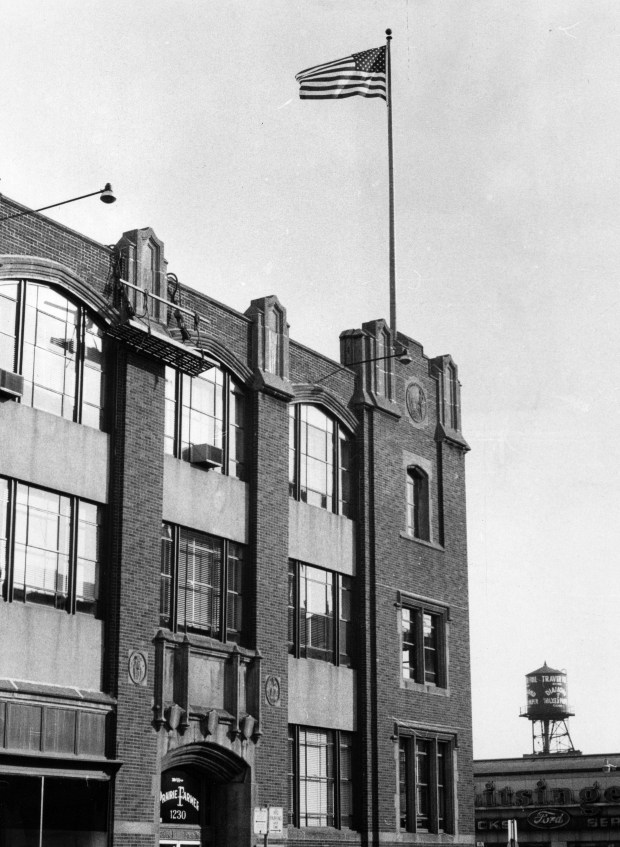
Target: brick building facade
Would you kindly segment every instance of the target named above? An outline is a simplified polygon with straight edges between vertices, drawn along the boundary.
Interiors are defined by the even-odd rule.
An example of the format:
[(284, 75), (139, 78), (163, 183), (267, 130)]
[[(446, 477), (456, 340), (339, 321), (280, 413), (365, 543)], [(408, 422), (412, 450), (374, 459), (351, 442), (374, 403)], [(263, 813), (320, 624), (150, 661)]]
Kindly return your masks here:
[[(150, 229), (127, 231), (111, 249), (34, 213), (0, 225), (0, 847), (153, 847), (158, 844), (233, 847), (262, 843), (262, 809), (271, 822), (270, 842), (376, 845), (473, 843), (472, 768), (463, 438), (457, 367), (448, 355), (428, 359), (417, 342), (398, 334), (409, 356), (393, 357), (394, 341), (384, 320), (341, 333), (342, 366), (290, 339), (285, 309), (274, 296), (253, 301), (244, 315), (183, 285), (168, 271), (162, 243)], [(23, 208), (0, 197), (0, 219)]]

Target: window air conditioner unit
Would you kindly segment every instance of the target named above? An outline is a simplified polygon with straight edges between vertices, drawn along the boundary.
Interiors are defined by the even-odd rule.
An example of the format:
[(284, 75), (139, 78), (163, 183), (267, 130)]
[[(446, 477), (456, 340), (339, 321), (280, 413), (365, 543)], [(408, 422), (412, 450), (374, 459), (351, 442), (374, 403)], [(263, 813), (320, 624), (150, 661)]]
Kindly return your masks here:
[(0, 396), (21, 397), (23, 393), (23, 376), (6, 370), (0, 369)]
[(198, 465), (210, 469), (221, 467), (223, 463), (223, 453), (222, 449), (208, 444), (197, 444), (190, 446), (190, 463)]

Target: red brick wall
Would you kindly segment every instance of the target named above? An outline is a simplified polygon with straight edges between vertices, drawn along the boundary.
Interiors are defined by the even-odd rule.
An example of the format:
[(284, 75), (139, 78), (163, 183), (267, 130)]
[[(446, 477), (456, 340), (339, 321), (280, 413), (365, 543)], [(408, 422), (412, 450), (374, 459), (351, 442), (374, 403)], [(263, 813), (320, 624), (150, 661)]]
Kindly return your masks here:
[[(115, 757), (124, 761), (116, 779), (114, 817), (117, 829), (119, 821), (154, 825), (158, 821), (159, 769), (157, 754), (157, 736), (152, 724), (153, 687), (155, 661), (153, 640), (159, 621), (160, 547), (163, 498), (163, 462), (164, 392), (163, 367), (152, 361), (120, 349), (116, 377), (118, 405), (113, 433), (114, 464), (111, 479), (111, 514), (112, 552), (110, 564), (110, 595), (107, 636), (108, 679), (112, 692), (118, 699), (115, 746)], [(143, 650), (148, 657), (148, 684), (144, 687), (133, 684), (128, 677), (128, 657), (131, 650)], [(134, 847), (153, 843), (153, 835), (116, 833), (114, 845)]]
[[(77, 233), (40, 215), (27, 215), (12, 221), (0, 222), (0, 254), (35, 256), (58, 262), (71, 270), (80, 277), (97, 292), (102, 293), (109, 273), (111, 251), (106, 247), (88, 239)], [(23, 208), (0, 196), (0, 218), (19, 212)]]
[(281, 705), (269, 705), (261, 689), (261, 727), (263, 734), (257, 754), (254, 778), (259, 787), (257, 801), (259, 805), (282, 806), (288, 795), (287, 769), (288, 757), (287, 680), (288, 646), (288, 410), (286, 402), (263, 393), (255, 393), (253, 399), (254, 422), (251, 482), (252, 489), (250, 527), (255, 566), (253, 621), (254, 644), (262, 654), (262, 683), (272, 674), (281, 681)]

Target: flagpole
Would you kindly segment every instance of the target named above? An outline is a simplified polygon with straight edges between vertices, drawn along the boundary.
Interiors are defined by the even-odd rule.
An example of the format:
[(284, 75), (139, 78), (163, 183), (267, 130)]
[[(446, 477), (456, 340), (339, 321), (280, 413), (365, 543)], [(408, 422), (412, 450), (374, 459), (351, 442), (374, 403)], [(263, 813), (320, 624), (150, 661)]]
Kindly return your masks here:
[(397, 348), (396, 299), (395, 258), (394, 212), (393, 150), (392, 121), (391, 72), (391, 62), (390, 43), (392, 39), (392, 29), (386, 29), (386, 63), (388, 138), (388, 163), (389, 185), (389, 276), (390, 298), (390, 329), (392, 334), (393, 346)]

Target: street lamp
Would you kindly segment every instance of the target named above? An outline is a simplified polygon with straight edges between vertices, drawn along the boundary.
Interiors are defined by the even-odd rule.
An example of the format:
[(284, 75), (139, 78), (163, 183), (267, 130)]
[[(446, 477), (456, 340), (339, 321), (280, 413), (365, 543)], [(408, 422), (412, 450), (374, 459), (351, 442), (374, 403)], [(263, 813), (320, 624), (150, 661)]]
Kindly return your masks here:
[(370, 358), (352, 362), (341, 366), (325, 375), (316, 381), (317, 384), (337, 373), (353, 366), (383, 360), (395, 358), (402, 364), (406, 365), (412, 363), (412, 358), (407, 348), (399, 344), (393, 353), (385, 356)]
[(13, 214), (0, 218), (0, 222), (39, 212), (59, 206), (74, 202), (92, 196), (99, 195), (102, 202), (106, 204), (114, 203), (116, 200), (110, 183), (106, 183), (104, 189), (93, 192), (61, 202), (52, 204), (33, 210), (27, 210)]

